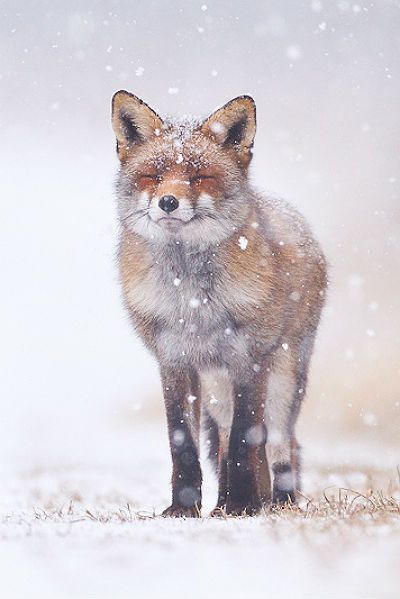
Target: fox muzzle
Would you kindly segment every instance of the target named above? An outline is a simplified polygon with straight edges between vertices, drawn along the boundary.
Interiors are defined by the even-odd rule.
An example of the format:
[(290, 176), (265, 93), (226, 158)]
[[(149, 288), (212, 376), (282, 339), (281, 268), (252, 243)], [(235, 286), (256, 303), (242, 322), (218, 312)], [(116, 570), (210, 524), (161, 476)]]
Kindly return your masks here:
[(178, 208), (179, 204), (179, 202), (175, 196), (171, 195), (165, 195), (160, 198), (160, 199), (158, 203), (159, 208), (168, 213), (172, 212)]

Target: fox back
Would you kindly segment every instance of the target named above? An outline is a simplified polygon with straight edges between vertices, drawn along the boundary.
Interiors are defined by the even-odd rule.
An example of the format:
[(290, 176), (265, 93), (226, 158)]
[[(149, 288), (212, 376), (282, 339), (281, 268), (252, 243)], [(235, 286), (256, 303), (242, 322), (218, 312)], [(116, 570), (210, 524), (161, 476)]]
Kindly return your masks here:
[(324, 257), (304, 219), (284, 202), (258, 194), (249, 182), (248, 173), (256, 127), (256, 112), (253, 100), (248, 95), (234, 99), (206, 119), (164, 120), (139, 99), (127, 92), (118, 92), (113, 99), (113, 123), (121, 166), (117, 183), (118, 210), (121, 229), (119, 263), (124, 300), (135, 328), (159, 362), (166, 407), (173, 465), (172, 504), (164, 515), (199, 515), (201, 503), (201, 473), (198, 459), (200, 420), (208, 438), (209, 452), (219, 477), (218, 501), (215, 513), (255, 513), (271, 499), (270, 478), (272, 474), (272, 502), (277, 503), (293, 502), (300, 485), (298, 444), (293, 430), (305, 391), (309, 363), (324, 297), (326, 274)]

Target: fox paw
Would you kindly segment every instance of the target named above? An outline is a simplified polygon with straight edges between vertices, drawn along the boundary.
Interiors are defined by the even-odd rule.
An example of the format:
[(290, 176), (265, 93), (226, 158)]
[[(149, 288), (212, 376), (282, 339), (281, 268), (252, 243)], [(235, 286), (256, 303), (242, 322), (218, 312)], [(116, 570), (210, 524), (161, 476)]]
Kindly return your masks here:
[(282, 490), (275, 487), (273, 491), (272, 503), (272, 507), (282, 507), (292, 505), (296, 505), (297, 501), (296, 502), (295, 492), (292, 490)]
[(226, 518), (226, 505), (219, 506), (217, 505), (210, 513), (210, 517), (217, 518)]
[(178, 505), (172, 505), (165, 509), (162, 513), (162, 517), (185, 518), (201, 518), (201, 507), (196, 504), (189, 507)]
[(261, 512), (262, 506), (262, 502), (256, 499), (250, 501), (246, 503), (241, 502), (229, 501), (227, 503), (225, 511), (227, 515), (236, 516), (256, 516)]

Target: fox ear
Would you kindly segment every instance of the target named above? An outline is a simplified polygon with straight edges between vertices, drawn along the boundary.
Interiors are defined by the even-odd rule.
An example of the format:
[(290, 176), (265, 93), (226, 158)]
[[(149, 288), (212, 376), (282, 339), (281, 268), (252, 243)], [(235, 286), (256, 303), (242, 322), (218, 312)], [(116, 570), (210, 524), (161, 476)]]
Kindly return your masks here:
[(251, 150), (253, 146), (256, 129), (256, 108), (254, 100), (249, 96), (245, 95), (235, 98), (216, 111), (202, 124), (201, 131), (206, 135), (210, 137), (227, 150), (233, 150), (237, 153), (237, 157), (242, 167), (246, 170), (252, 155)]
[(136, 96), (126, 91), (122, 90), (115, 93), (112, 99), (112, 124), (117, 140), (117, 151), (121, 162), (126, 159), (127, 152), (130, 148), (142, 143), (155, 134), (157, 130), (161, 131), (163, 123), (161, 118), (146, 104)]

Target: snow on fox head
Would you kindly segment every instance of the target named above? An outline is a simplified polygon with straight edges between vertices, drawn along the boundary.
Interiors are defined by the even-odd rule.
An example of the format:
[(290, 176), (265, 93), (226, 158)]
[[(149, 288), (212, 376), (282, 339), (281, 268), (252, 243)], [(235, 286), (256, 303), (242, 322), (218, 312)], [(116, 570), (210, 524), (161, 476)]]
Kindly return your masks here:
[(204, 120), (194, 118), (178, 120), (168, 118), (164, 120), (140, 99), (125, 91), (118, 91), (112, 99), (112, 122), (117, 141), (117, 150), (121, 165), (117, 183), (118, 207), (121, 224), (142, 237), (157, 242), (182, 242), (187, 244), (202, 245), (217, 243), (236, 232), (244, 222), (250, 208), (249, 198), (253, 195), (247, 179), (247, 172), (251, 157), (256, 125), (255, 103), (248, 95), (235, 98)]

